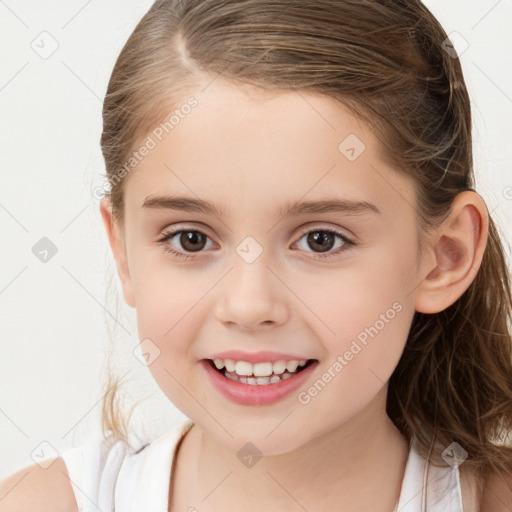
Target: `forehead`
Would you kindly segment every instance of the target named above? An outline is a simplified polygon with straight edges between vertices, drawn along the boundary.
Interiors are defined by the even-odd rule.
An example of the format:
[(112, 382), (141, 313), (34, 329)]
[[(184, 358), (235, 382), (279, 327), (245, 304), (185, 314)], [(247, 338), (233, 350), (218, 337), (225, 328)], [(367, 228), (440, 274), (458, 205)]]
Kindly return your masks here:
[(295, 91), (265, 93), (251, 88), (241, 88), (217, 78), (202, 90), (195, 91), (196, 107), (184, 109), (176, 123), (164, 133), (154, 131), (148, 135), (152, 146), (128, 177), (125, 189), (127, 202), (141, 207), (148, 196), (167, 194), (185, 195), (217, 203), (228, 216), (237, 205), (245, 209), (248, 215), (252, 209), (273, 204), (282, 214), (282, 205), (295, 202), (302, 197), (307, 200), (334, 195), (375, 203), (395, 200), (395, 209), (399, 210), (398, 201), (412, 201), (412, 182), (385, 163), (381, 156), (382, 148), (369, 127), (337, 100), (321, 95)]

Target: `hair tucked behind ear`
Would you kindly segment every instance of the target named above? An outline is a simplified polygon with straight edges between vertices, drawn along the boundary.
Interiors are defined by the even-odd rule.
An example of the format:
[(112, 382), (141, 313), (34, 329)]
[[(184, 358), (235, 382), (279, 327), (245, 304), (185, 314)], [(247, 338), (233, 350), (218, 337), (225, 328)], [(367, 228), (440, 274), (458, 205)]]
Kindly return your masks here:
[[(416, 312), (403, 355), (390, 380), (387, 407), (389, 415), (402, 432), (419, 436), (426, 447), (432, 434), (445, 446), (455, 441), (468, 452), (467, 465), (471, 465), (482, 479), (488, 471), (511, 471), (512, 454), (510, 433), (512, 429), (512, 384), (510, 322), (511, 290), (503, 248), (495, 225), (491, 222), (488, 243), (481, 267), (474, 281), (463, 295), (451, 306), (438, 314), (428, 315)], [(429, 429), (422, 433), (420, 425), (427, 425)]]
[[(446, 33), (420, 0), (175, 0), (157, 0), (130, 36), (115, 65), (104, 101), (102, 146), (117, 222), (123, 222), (123, 179), (119, 180), (119, 171), (138, 142), (207, 77), (212, 80), (219, 75), (238, 85), (277, 91), (297, 90), (325, 95), (339, 100), (368, 124), (382, 143), (383, 158), (416, 182), (419, 233), (425, 233), (445, 218), (457, 193), (474, 188), (470, 102), (459, 60), (443, 50)], [(456, 440), (469, 454), (466, 464), (481, 476), (488, 471), (512, 471), (512, 446), (505, 437), (512, 429), (511, 296), (509, 275), (498, 230), (491, 217), (488, 242), (479, 273), (462, 297), (440, 314), (415, 314), (403, 356), (389, 382), (387, 409), (390, 417), (406, 437), (417, 436), (426, 455), (434, 438), (445, 446)], [(105, 414), (106, 427), (121, 435), (118, 413)], [(113, 411), (115, 392), (106, 396), (103, 412)]]

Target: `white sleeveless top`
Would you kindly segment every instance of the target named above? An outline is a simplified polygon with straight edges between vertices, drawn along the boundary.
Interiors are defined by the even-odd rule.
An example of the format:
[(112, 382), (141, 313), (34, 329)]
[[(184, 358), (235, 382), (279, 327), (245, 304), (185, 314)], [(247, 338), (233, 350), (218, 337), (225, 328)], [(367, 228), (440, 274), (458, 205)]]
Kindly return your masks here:
[[(187, 419), (135, 452), (129, 450), (126, 444), (121, 441), (114, 443), (103, 440), (97, 440), (76, 448), (69, 449), (61, 454), (66, 464), (78, 507), (78, 512), (168, 512), (168, 499), (172, 465), (178, 444), (194, 423)], [(463, 512), (460, 478), (458, 467), (452, 466), (441, 468), (427, 463), (417, 450), (416, 439), (412, 440), (408, 457), (396, 512)]]

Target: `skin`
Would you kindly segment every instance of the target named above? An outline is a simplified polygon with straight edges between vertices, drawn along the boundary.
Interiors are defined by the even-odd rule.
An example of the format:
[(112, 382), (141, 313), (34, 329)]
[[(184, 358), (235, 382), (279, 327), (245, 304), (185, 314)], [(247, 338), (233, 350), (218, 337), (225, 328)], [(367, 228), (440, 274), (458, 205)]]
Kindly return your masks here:
[[(275, 95), (256, 94), (216, 78), (206, 89), (193, 92), (199, 103), (126, 177), (124, 224), (114, 221), (108, 197), (101, 202), (101, 212), (127, 303), (136, 309), (140, 341), (148, 337), (161, 353), (148, 367), (164, 394), (195, 424), (181, 445), (170, 490), (172, 511), (194, 508), (202, 511), (231, 510), (318, 510), (391, 511), (398, 495), (410, 446), (385, 413), (387, 382), (400, 359), (415, 310), (434, 314), (456, 301), (472, 282), (481, 263), (488, 232), (488, 211), (481, 197), (472, 191), (458, 194), (449, 217), (428, 237), (425, 252), (418, 252), (414, 181), (384, 162), (379, 143), (369, 128), (335, 99), (292, 91)], [(272, 405), (248, 406), (232, 403), (212, 387), (198, 362), (214, 353), (234, 348), (250, 351), (274, 350), (319, 360), (317, 368), (300, 391), (308, 390), (351, 345), (352, 341), (397, 303), (402, 308), (308, 404), (299, 403), (297, 392)], [(287, 201), (328, 199), (338, 197), (373, 203), (381, 214), (320, 213), (283, 218), (277, 211)], [(221, 218), (200, 213), (142, 208), (148, 195), (183, 195), (221, 204), (226, 212)], [(307, 233), (334, 229), (356, 243), (330, 258), (322, 259), (318, 246), (308, 244)], [(178, 235), (164, 243), (157, 241), (178, 225), (183, 230), (199, 231), (209, 238), (200, 252), (187, 251)], [(350, 134), (355, 134), (367, 147), (355, 161), (349, 161), (337, 146)], [(235, 250), (248, 235), (255, 239), (264, 252), (249, 264)], [(236, 453), (249, 441), (264, 455), (252, 468), (242, 465)], [(193, 258), (185, 260), (164, 251), (165, 243)], [(335, 253), (343, 242), (335, 237), (327, 252)]]

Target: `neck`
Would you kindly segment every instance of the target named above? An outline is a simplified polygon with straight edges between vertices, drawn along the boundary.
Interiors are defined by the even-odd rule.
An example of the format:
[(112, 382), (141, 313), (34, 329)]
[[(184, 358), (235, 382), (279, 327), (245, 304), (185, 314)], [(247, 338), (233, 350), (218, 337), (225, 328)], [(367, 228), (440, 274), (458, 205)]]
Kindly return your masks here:
[(236, 454), (220, 445), (208, 436), (195, 424), (189, 433), (188, 446), (189, 476), (186, 480), (190, 495), (201, 511), (234, 510), (254, 511), (265, 510), (339, 510), (342, 503), (343, 510), (391, 512), (397, 502), (409, 449), (407, 441), (390, 420), (385, 411), (386, 386), (368, 406), (345, 423), (291, 452), (283, 454), (263, 457), (250, 468), (244, 468)]

